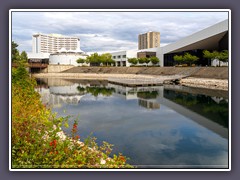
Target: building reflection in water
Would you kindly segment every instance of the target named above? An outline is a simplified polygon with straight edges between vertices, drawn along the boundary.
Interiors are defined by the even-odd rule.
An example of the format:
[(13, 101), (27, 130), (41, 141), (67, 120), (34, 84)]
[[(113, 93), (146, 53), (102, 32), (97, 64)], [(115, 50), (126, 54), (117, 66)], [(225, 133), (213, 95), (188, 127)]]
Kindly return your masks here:
[(113, 96), (123, 98), (127, 101), (136, 99), (138, 105), (147, 109), (156, 110), (160, 109), (160, 105), (166, 106), (201, 125), (217, 133), (223, 137), (228, 139), (228, 92), (224, 91), (209, 90), (203, 89), (171, 85), (147, 87), (126, 87), (114, 84), (107, 83), (106, 81), (74, 80), (52, 79), (41, 79), (38, 84), (37, 90), (41, 95), (41, 99), (44, 104), (51, 107), (61, 107), (62, 103), (74, 105), (78, 105), (86, 94), (90, 94), (96, 97), (101, 96)]

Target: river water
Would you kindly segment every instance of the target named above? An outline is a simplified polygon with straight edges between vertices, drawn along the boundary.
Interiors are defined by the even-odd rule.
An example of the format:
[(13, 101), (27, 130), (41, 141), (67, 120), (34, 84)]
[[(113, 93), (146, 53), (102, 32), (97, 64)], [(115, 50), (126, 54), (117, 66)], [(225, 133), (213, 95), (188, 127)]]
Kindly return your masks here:
[[(38, 79), (38, 85), (37, 89), (40, 94), (43, 103), (51, 107), (53, 112), (57, 112), (59, 116), (65, 116), (69, 115), (74, 116), (68, 121), (71, 128), (75, 118), (78, 117), (78, 133), (82, 141), (91, 134), (97, 138), (97, 142), (100, 146), (102, 141), (106, 141), (114, 145), (113, 149), (113, 153), (122, 153), (130, 159), (126, 162), (141, 168), (228, 168), (228, 155), (229, 151), (228, 147), (228, 127), (229, 123), (228, 114), (228, 92), (224, 91), (193, 88), (174, 85), (157, 86), (149, 87), (138, 87), (134, 88), (111, 84), (106, 81), (78, 80), (49, 78), (47, 79)], [(71, 134), (71, 130), (63, 127), (65, 134)]]

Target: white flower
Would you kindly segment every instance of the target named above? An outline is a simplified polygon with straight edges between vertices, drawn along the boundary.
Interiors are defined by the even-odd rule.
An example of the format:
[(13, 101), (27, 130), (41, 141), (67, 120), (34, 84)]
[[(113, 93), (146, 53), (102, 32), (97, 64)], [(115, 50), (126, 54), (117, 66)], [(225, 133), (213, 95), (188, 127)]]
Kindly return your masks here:
[(106, 160), (101, 159), (100, 162), (100, 164), (105, 164), (106, 162)]

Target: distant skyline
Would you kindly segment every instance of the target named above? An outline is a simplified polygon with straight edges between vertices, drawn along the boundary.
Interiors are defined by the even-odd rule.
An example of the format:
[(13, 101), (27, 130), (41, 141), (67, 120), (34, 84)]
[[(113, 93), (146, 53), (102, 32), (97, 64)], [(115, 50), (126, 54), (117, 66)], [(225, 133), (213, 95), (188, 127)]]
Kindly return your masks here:
[(81, 48), (84, 51), (89, 53), (94, 52), (109, 52), (125, 50), (138, 49), (138, 35), (150, 31), (156, 31), (160, 32), (160, 47), (177, 41), (196, 32), (222, 21), (228, 19), (228, 12), (143, 12), (90, 12), (91, 10), (87, 12), (16, 12), (12, 12), (12, 40), (16, 42), (19, 45), (18, 50), (23, 51), (32, 52), (32, 35), (36, 33), (51, 34), (60, 34), (68, 36), (76, 36), (80, 38)]

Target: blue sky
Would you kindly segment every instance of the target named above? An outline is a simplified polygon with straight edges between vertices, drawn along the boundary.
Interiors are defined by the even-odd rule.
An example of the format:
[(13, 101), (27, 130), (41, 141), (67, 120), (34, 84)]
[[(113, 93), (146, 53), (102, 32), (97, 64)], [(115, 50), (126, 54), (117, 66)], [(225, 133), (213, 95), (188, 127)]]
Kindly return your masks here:
[(148, 31), (160, 31), (160, 44), (163, 46), (176, 41), (180, 39), (228, 18), (228, 12), (90, 12), (91, 10), (87, 12), (15, 12), (17, 11), (12, 12), (12, 40), (19, 44), (19, 50), (22, 51), (24, 50), (28, 52), (32, 52), (32, 34), (37, 33), (50, 34), (55, 33), (70, 36), (76, 36), (80, 38), (81, 45), (81, 49), (86, 52), (109, 52), (122, 50), (137, 49), (138, 34), (147, 32)]

